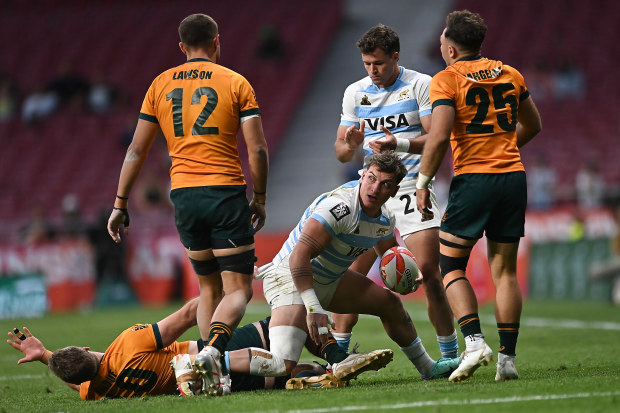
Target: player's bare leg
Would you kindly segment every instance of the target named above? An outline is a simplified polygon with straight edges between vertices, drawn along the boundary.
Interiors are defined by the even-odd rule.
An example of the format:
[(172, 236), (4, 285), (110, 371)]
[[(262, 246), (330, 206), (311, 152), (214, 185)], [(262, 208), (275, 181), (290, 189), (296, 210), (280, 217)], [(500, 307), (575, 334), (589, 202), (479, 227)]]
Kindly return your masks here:
[[(233, 331), (237, 326), (245, 313), (246, 306), (252, 296), (252, 283), (254, 266), (246, 263), (253, 255), (255, 245), (249, 244), (231, 248), (213, 249), (213, 255), (217, 257), (223, 294), (219, 304), (213, 313), (206, 341), (202, 331), (201, 334), (206, 345), (197, 356), (194, 363), (203, 380), (203, 393), (209, 396), (216, 396), (230, 394), (230, 378), (223, 359), (224, 351)], [(208, 284), (204, 287), (214, 286)]]
[[(333, 313), (332, 316), (336, 327), (332, 329), (332, 333), (338, 344), (344, 350), (348, 352), (353, 327), (357, 324), (359, 318), (359, 314), (345, 314)], [(367, 275), (377, 259), (376, 251), (372, 248), (367, 251), (358, 257), (354, 263), (350, 267), (351, 270)]]
[(209, 332), (212, 317), (223, 296), (223, 287), (220, 273), (212, 249), (209, 249), (197, 251), (186, 249), (186, 252), (198, 277), (199, 285), (199, 299), (196, 317), (198, 327), (203, 340), (208, 340)]
[(522, 299), (521, 290), (517, 278), (516, 268), (518, 248), (518, 243), (498, 243), (488, 240), (488, 259), (496, 291), (495, 304), (495, 314), (500, 340), (500, 346), (498, 357), (496, 381), (513, 380), (519, 377), (515, 365), (516, 347), (522, 309)]
[(359, 273), (349, 270), (342, 276), (332, 300), (327, 309), (334, 312), (343, 313), (369, 314), (379, 317), (388, 336), (399, 345), (401, 349), (418, 370), (424, 379), (432, 379), (446, 377), (459, 365), (460, 359), (442, 359), (435, 361), (428, 355), (417, 333), (412, 321), (397, 294), (385, 288), (380, 287), (371, 280)]
[(223, 296), (223, 289), (221, 277), (219, 271), (218, 271), (209, 275), (198, 275), (199, 285), (199, 289), (200, 295), (196, 314), (196, 318), (201, 337), (205, 340), (208, 338), (209, 330), (213, 315)]
[(439, 231), (437, 227), (415, 232), (405, 238), (405, 246), (414, 254), (423, 277), (423, 285), (426, 298), (428, 317), (436, 332), (443, 357), (458, 357), (458, 343), (454, 323), (454, 317), (447, 299), (439, 267)]
[(446, 273), (443, 280), (446, 290), (446, 294), (454, 315), (457, 319), (462, 333), (465, 339), (466, 348), (461, 357), (462, 361), (458, 368), (450, 375), (449, 380), (454, 383), (469, 380), (479, 367), (488, 365), (493, 359), (493, 353), (491, 349), (486, 343), (480, 327), (480, 322), (478, 314), (478, 302), (474, 291), (466, 276), (465, 270), (468, 258), (477, 240), (466, 240), (441, 231), (440, 236), (442, 240), (440, 251), (445, 262), (450, 265), (452, 270)]

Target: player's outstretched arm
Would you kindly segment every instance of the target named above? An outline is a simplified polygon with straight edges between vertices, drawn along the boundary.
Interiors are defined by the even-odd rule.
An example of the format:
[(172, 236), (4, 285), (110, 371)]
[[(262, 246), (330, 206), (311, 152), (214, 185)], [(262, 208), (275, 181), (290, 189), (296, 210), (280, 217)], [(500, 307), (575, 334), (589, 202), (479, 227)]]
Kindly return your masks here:
[(182, 308), (173, 313), (157, 323), (160, 333), (163, 347), (167, 347), (180, 337), (186, 331), (197, 324), (196, 315), (199, 298), (197, 297), (184, 304)]

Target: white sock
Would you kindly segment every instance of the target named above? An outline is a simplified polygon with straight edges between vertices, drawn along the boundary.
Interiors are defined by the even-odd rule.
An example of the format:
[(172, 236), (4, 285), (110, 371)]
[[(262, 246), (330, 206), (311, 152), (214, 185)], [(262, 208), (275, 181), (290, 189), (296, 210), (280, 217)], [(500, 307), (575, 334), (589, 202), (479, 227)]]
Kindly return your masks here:
[(473, 334), (466, 337), (465, 338), (466, 350), (469, 351), (477, 350), (483, 346), (485, 342), (484, 339), (484, 335), (480, 333), (476, 333), (478, 334)]
[(332, 335), (336, 341), (339, 347), (345, 351), (345, 352), (349, 353), (349, 349), (350, 341), (352, 334), (351, 332), (347, 333), (345, 333), (331, 332)]
[(419, 337), (417, 337), (412, 343), (405, 347), (401, 347), (401, 349), (409, 360), (413, 363), (422, 376), (426, 377), (429, 375), (434, 363), (433, 359), (429, 356), (424, 347)]

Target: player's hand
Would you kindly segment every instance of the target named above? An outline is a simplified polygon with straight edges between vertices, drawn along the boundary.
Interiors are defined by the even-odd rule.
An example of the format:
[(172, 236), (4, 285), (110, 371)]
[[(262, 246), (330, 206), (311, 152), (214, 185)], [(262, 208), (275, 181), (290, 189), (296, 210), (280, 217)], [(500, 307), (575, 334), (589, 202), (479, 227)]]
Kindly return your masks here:
[(365, 120), (361, 120), (359, 129), (354, 125), (353, 125), (346, 129), (344, 140), (352, 149), (356, 149), (363, 144), (365, 135), (364, 131), (365, 125)]
[(434, 215), (431, 209), (432, 205), (430, 198), (430, 193), (429, 189), (416, 189), (416, 202), (418, 211), (420, 211), (422, 215), (422, 222), (432, 219)]
[(256, 233), (264, 226), (266, 218), (266, 209), (265, 204), (261, 203), (256, 203), (254, 199), (250, 203), (250, 209), (252, 213), (251, 222)]
[(333, 328), (335, 326), (329, 315), (324, 313), (307, 313), (307, 325), (310, 337), (317, 345), (322, 345), (326, 344), (329, 337), (328, 323), (331, 323)]
[(121, 243), (120, 228), (122, 224), (124, 228), (124, 234), (127, 235), (129, 234), (129, 224), (130, 222), (128, 210), (124, 209), (114, 208), (111, 213), (107, 226), (108, 232), (114, 241), (115, 243)]
[(7, 340), (7, 343), (17, 350), (21, 351), (26, 356), (17, 361), (18, 365), (23, 363), (41, 360), (46, 350), (42, 343), (35, 337), (32, 334), (27, 327), (23, 327), (25, 334), (21, 332), (16, 328), (13, 331), (8, 333), (10, 340)]
[(369, 146), (375, 154), (381, 153), (382, 151), (391, 150), (395, 150), (396, 148), (397, 142), (396, 138), (385, 126), (381, 125), (381, 130), (385, 133), (385, 137), (381, 139), (376, 140), (369, 142)]
[(414, 281), (414, 284), (412, 288), (411, 293), (416, 292), (422, 283), (423, 281), (423, 275), (420, 270), (419, 272), (418, 270), (418, 274)]

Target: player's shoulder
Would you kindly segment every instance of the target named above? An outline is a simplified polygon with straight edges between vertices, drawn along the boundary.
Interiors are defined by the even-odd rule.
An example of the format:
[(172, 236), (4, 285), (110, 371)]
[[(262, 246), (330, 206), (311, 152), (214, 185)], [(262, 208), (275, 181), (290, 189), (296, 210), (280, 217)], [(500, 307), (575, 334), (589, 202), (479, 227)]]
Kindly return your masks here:
[(456, 81), (462, 76), (453, 66), (449, 66), (435, 74), (430, 81), (430, 85), (431, 89), (438, 86), (446, 83), (451, 84)]
[(351, 93), (362, 92), (366, 91), (371, 87), (373, 86), (373, 83), (369, 76), (367, 76), (354, 82), (348, 85), (346, 89), (345, 88), (345, 93)]
[(516, 77), (522, 78), (523, 76), (521, 72), (515, 67), (511, 65), (500, 62), (502, 70), (503, 73), (511, 75), (511, 76)]
[(402, 72), (401, 79), (408, 82), (412, 83), (417, 82), (424, 82), (429, 83), (432, 77), (429, 75), (415, 70), (402, 67)]
[(390, 224), (394, 228), (396, 224), (396, 216), (394, 210), (387, 204), (389, 203), (385, 203), (382, 207), (381, 209), (381, 213)]
[(359, 181), (351, 181), (323, 195), (326, 195), (320, 202), (322, 209), (329, 212), (337, 222), (348, 216), (352, 216), (356, 215), (357, 205), (358, 194), (357, 189)]

